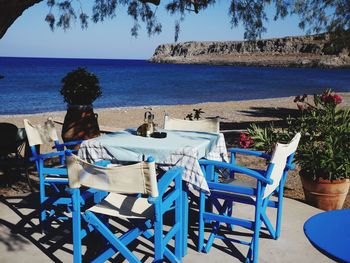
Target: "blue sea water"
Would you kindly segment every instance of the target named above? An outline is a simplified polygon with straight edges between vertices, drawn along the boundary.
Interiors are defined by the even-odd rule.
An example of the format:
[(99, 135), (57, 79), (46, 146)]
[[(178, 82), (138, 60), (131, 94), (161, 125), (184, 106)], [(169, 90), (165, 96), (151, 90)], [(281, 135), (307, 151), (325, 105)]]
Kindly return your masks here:
[(290, 96), (306, 93), (311, 94), (322, 91), (326, 88), (331, 88), (339, 92), (350, 92), (350, 69), (278, 68), (196, 65), (179, 65), (150, 63), (143, 60), (74, 59), (38, 58), (14, 58), (0, 57), (0, 75), (5, 76), (0, 81), (0, 114), (23, 114), (65, 110), (66, 106), (59, 92), (61, 85), (61, 79), (70, 71), (79, 67), (84, 67), (98, 75), (103, 91), (103, 96), (95, 101), (94, 106), (95, 108), (153, 105), (187, 104), (202, 102), (241, 100)]

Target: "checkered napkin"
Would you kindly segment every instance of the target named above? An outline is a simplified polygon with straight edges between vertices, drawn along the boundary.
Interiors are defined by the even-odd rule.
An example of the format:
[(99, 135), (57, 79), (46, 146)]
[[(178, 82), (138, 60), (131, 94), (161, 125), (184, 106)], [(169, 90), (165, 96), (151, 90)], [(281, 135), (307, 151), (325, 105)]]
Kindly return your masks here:
[(112, 154), (110, 154), (107, 150), (99, 141), (95, 140), (85, 140), (87, 141), (83, 141), (78, 152), (78, 156), (82, 159), (90, 163), (93, 163), (102, 160), (115, 160), (115, 159)]
[(220, 161), (229, 162), (225, 140), (224, 136), (221, 132), (219, 135), (219, 138), (216, 145), (204, 158), (210, 160), (216, 161)]

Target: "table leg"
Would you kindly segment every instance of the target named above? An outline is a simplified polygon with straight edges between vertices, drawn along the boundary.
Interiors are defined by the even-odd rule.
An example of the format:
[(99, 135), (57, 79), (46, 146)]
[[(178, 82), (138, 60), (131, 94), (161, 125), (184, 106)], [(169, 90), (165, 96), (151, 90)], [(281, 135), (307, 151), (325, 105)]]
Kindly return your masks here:
[(188, 235), (188, 222), (189, 206), (188, 201), (189, 203), (188, 196), (188, 188), (186, 182), (183, 182), (182, 196), (183, 198), (183, 210), (182, 208), (183, 214), (183, 253), (183, 257), (187, 255), (187, 251)]

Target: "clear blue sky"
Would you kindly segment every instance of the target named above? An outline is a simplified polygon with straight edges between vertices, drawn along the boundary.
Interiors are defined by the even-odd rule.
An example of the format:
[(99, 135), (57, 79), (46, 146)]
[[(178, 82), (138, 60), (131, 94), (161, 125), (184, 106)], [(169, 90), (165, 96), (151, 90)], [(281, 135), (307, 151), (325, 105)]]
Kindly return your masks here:
[[(143, 59), (151, 57), (155, 48), (160, 44), (174, 42), (174, 22), (177, 16), (171, 16), (165, 11), (164, 6), (159, 6), (157, 11), (158, 19), (163, 25), (162, 33), (151, 37), (147, 36), (143, 25), (137, 38), (131, 37), (130, 30), (133, 24), (132, 18), (127, 16), (125, 8), (119, 8), (116, 18), (96, 24), (90, 21), (88, 30), (81, 30), (79, 22), (73, 24), (71, 28), (65, 32), (58, 27), (53, 33), (44, 19), (49, 10), (45, 0), (25, 11), (23, 15), (17, 19), (0, 41), (0, 56), (35, 57), (57, 57), (80, 58)], [(243, 28), (241, 27), (231, 29), (228, 13), (229, 1), (223, 0), (216, 5), (197, 15), (193, 13), (187, 16), (181, 27), (179, 42), (185, 41), (238, 40), (243, 40)], [(297, 27), (298, 21), (297, 17), (289, 17), (285, 20), (273, 21), (273, 12), (269, 11), (270, 21), (267, 25), (267, 31), (262, 38), (290, 36), (305, 34)], [(82, 1), (85, 11), (90, 14), (91, 6), (91, 1)]]

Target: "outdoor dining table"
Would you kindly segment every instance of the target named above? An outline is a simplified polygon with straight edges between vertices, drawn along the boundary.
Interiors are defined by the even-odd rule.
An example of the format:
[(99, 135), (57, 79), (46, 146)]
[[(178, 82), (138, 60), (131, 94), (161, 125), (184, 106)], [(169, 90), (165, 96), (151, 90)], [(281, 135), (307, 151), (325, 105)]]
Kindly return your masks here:
[[(185, 131), (165, 130), (160, 130), (168, 135), (164, 138), (142, 137), (136, 134), (136, 129), (127, 129), (125, 130), (103, 135), (89, 140), (83, 141), (78, 152), (79, 157), (89, 162), (95, 162), (103, 160), (109, 160), (113, 163), (128, 162), (139, 162), (144, 160), (151, 156), (154, 158), (159, 167), (166, 170), (173, 166), (179, 166), (184, 167), (183, 180), (189, 188), (195, 189), (209, 194), (209, 190), (207, 182), (198, 162), (199, 159), (204, 158), (211, 160), (223, 161), (227, 161), (227, 151), (223, 134), (200, 132)], [(188, 218), (188, 202), (184, 202), (183, 216), (187, 226)], [(184, 238), (184, 254), (186, 254), (187, 248), (187, 238)], [(188, 200), (187, 191), (183, 190), (184, 200)], [(187, 237), (188, 228), (184, 227), (184, 237)]]
[(319, 250), (324, 254), (329, 257), (339, 262), (350, 262), (350, 252), (349, 248), (350, 242), (350, 209), (344, 209), (342, 210), (335, 210), (331, 211), (323, 212), (312, 217), (308, 219), (304, 225), (304, 230), (305, 234), (311, 243)]
[(136, 129), (127, 129), (125, 130), (103, 135), (89, 140), (83, 141), (78, 152), (79, 157), (91, 163), (103, 160), (109, 160), (113, 163), (128, 162), (139, 162), (147, 159), (147, 157), (152, 156), (157, 164), (166, 168), (166, 166), (181, 166), (185, 168), (183, 176), (183, 180), (187, 182), (189, 186), (195, 189), (209, 193), (209, 189), (197, 160), (204, 158), (211, 160), (223, 161), (227, 161), (227, 151), (223, 134), (200, 132), (184, 131), (164, 130), (167, 134), (167, 138), (160, 138), (144, 137), (136, 135)]

